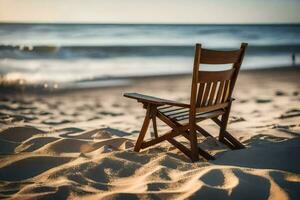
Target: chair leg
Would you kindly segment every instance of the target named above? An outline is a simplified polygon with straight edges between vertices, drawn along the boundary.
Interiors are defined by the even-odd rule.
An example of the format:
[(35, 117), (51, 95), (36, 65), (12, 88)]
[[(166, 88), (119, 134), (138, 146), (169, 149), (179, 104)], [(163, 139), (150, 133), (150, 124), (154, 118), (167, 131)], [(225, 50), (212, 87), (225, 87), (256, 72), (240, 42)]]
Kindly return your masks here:
[(189, 137), (191, 145), (191, 154), (192, 160), (193, 162), (198, 161), (199, 161), (199, 151), (197, 141), (197, 134), (195, 128), (191, 128), (189, 133)]
[(147, 109), (145, 118), (139, 135), (134, 148), (134, 151), (139, 152), (141, 148), (141, 146), (143, 142), (144, 138), (149, 126), (149, 121), (150, 123), (152, 109), (150, 105), (147, 105)]
[[(207, 152), (198, 147), (197, 140), (197, 136), (196, 127), (191, 128), (190, 131), (186, 131), (181, 133), (177, 131), (177, 134), (173, 134), (172, 137), (170, 133), (168, 136), (168, 133), (159, 137), (158, 136), (157, 132), (156, 115), (157, 112), (156, 107), (152, 106), (148, 104), (149, 105), (144, 105), (144, 108), (147, 108), (146, 115), (139, 135), (134, 148), (134, 151), (139, 152), (141, 148), (147, 148), (145, 147), (151, 146), (162, 141), (167, 140), (181, 151), (186, 155), (191, 158), (193, 162), (199, 161), (199, 154), (208, 160), (214, 159), (214, 157), (212, 156)], [(191, 146), (191, 150), (182, 145), (172, 138), (180, 134), (184, 135), (190, 142)], [(144, 143), (144, 138), (149, 126), (149, 124), (152, 119), (153, 124), (154, 132), (155, 139), (145, 142)], [(181, 126), (180, 125), (163, 118), (162, 120), (172, 127), (176, 129)], [(161, 115), (157, 115), (161, 120), (160, 116)]]
[[(153, 111), (151, 118), (152, 118), (153, 132), (154, 130), (154, 138), (158, 138), (157, 124), (156, 121), (156, 111), (157, 110)], [(152, 136), (153, 138), (153, 135), (151, 135)]]
[(240, 149), (245, 148), (245, 146), (226, 131), (228, 122), (231, 105), (232, 104), (230, 104), (225, 113), (222, 115), (220, 127), (219, 140), (221, 142), (225, 144), (231, 148), (234, 149)]
[(246, 147), (229, 133), (226, 131), (223, 133), (225, 134), (224, 137), (224, 141), (225, 139), (228, 140), (232, 145), (234, 150), (235, 149), (242, 149)]
[(222, 115), (221, 119), (221, 123), (219, 135), (219, 141), (222, 142), (224, 141), (224, 132), (226, 131), (227, 125), (229, 114), (229, 112), (226, 112), (226, 113)]

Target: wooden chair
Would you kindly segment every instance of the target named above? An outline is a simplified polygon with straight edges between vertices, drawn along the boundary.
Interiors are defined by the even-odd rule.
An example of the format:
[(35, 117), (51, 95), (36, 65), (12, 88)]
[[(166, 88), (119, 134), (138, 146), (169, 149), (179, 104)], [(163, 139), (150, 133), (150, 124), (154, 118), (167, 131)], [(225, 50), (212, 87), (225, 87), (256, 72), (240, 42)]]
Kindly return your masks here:
[[(142, 104), (146, 111), (146, 115), (139, 135), (134, 148), (135, 152), (139, 152), (140, 150), (159, 143), (166, 140), (176, 147), (193, 161), (199, 161), (199, 154), (208, 160), (215, 158), (197, 145), (197, 133), (201, 134), (206, 137), (211, 137), (213, 136), (196, 123), (208, 119), (210, 119), (220, 127), (219, 137), (219, 141), (227, 145), (232, 149), (241, 149), (245, 146), (232, 136), (226, 129), (233, 99), (232, 94), (235, 84), (243, 59), (247, 45), (246, 43), (242, 43), (239, 50), (231, 51), (218, 51), (201, 48), (201, 44), (196, 44), (192, 80), (190, 103), (186, 104), (136, 93), (125, 93), (124, 96), (130, 98), (135, 99)], [(228, 70), (218, 71), (199, 71), (200, 64), (232, 64), (232, 68)], [(171, 127), (171, 130), (164, 134), (159, 136), (157, 131), (156, 118), (160, 119), (164, 123)], [(154, 133), (152, 139), (144, 142), (144, 138), (151, 120), (152, 120)], [(174, 139), (177, 136), (184, 136), (190, 143), (190, 149)]]

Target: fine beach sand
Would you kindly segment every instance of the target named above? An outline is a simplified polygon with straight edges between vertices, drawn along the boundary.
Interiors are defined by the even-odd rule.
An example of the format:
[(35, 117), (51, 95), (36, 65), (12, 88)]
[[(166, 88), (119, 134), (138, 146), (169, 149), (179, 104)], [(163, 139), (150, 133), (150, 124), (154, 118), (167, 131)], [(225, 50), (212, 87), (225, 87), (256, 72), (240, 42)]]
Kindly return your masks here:
[[(190, 92), (191, 76), (182, 76), (133, 80), (129, 86), (97, 89), (71, 91), (65, 94), (55, 93), (48, 95), (0, 95), (0, 198), (23, 199), (130, 199), (240, 199), (300, 199), (300, 67), (247, 71), (242, 71), (239, 77), (234, 95), (237, 100), (233, 103), (228, 130), (248, 147), (242, 150), (230, 150), (225, 146), (211, 138), (207, 140), (199, 136), (199, 145), (216, 156), (216, 160), (208, 162), (202, 159), (199, 163), (192, 163), (176, 149), (166, 142), (162, 143), (138, 153), (133, 152), (133, 147), (143, 121), (145, 110), (135, 101), (122, 97), (123, 92), (138, 92), (188, 103)], [(218, 132), (216, 126), (208, 121), (201, 124), (216, 137)], [(169, 128), (159, 122), (159, 132)]]

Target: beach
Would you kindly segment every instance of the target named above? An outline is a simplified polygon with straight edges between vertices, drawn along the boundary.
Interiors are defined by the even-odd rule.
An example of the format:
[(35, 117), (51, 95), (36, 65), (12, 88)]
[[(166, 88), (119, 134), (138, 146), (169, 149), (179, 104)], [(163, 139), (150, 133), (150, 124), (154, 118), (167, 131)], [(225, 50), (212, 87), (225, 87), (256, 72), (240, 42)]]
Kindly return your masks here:
[[(0, 198), (25, 199), (177, 199), (300, 199), (300, 193), (300, 67), (282, 67), (241, 71), (234, 93), (235, 98), (229, 120), (228, 131), (247, 147), (241, 150), (231, 150), (212, 138), (198, 137), (199, 146), (216, 156), (216, 160), (210, 161), (200, 158), (199, 162), (192, 162), (170, 144), (165, 142), (136, 153), (133, 148), (144, 118), (145, 110), (136, 101), (122, 97), (124, 92), (136, 92), (188, 103), (190, 94), (191, 74), (130, 79), (122, 86), (70, 90), (64, 91), (52, 91), (40, 93), (27, 91), (0, 94)], [(209, 121), (205, 121), (200, 124), (217, 138), (218, 128)], [(169, 128), (158, 122), (159, 135)], [(152, 136), (148, 131), (146, 138)]]

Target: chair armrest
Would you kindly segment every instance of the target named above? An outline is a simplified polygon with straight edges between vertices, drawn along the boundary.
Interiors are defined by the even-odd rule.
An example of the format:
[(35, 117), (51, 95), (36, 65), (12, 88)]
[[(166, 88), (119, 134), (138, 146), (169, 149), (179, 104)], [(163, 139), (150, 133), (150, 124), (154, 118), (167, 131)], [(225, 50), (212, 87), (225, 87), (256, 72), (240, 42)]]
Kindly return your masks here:
[(190, 106), (189, 104), (181, 103), (175, 101), (163, 99), (151, 96), (141, 94), (137, 93), (126, 93), (122, 96), (129, 98), (135, 99), (139, 102), (152, 104), (159, 105), (170, 105), (174, 106), (183, 107), (189, 108)]

